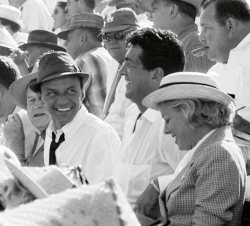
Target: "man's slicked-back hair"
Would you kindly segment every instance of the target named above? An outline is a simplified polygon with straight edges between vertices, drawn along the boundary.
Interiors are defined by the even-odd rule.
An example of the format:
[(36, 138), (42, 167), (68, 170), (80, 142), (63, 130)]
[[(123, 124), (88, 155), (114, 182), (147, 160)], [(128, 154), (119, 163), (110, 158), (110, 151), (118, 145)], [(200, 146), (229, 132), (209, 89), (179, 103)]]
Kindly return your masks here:
[(165, 76), (166, 75), (171, 73), (183, 71), (185, 62), (185, 58), (183, 48), (181, 43), (177, 39), (175, 34), (169, 31), (165, 31), (153, 28), (143, 28), (145, 29), (138, 30), (131, 33), (128, 37), (127, 42), (128, 46), (132, 45), (133, 46), (137, 46), (141, 47), (142, 51), (140, 58), (142, 64), (146, 70), (152, 70), (158, 67), (162, 67)]
[(7, 90), (8, 89), (10, 85), (20, 77), (20, 73), (15, 63), (9, 58), (4, 56), (0, 56), (0, 84), (4, 86)]
[(225, 25), (227, 19), (230, 17), (237, 19), (243, 22), (249, 22), (250, 20), (250, 9), (248, 4), (246, 0), (203, 0), (201, 4), (201, 8), (204, 9), (208, 7), (209, 5), (214, 4), (215, 8), (215, 16), (218, 23), (222, 25)]

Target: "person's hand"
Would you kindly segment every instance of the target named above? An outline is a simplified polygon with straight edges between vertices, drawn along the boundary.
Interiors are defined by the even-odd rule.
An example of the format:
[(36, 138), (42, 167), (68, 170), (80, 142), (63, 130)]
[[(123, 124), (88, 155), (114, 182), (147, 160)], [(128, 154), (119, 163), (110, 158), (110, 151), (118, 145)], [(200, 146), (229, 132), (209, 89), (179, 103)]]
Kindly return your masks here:
[(24, 64), (25, 64), (25, 60), (27, 56), (27, 52), (25, 52), (19, 49), (18, 49), (14, 51), (10, 56), (17, 65)]
[(159, 193), (154, 187), (151, 183), (136, 201), (135, 212), (136, 212), (151, 218), (153, 219), (157, 219), (160, 217), (161, 217), (159, 206), (159, 201), (158, 203), (159, 197)]
[(24, 158), (24, 144), (25, 138), (22, 121), (21, 120), (18, 114), (13, 114), (8, 116), (8, 120), (5, 123), (3, 128), (4, 140), (4, 144), (14, 152), (20, 160), (23, 158)]

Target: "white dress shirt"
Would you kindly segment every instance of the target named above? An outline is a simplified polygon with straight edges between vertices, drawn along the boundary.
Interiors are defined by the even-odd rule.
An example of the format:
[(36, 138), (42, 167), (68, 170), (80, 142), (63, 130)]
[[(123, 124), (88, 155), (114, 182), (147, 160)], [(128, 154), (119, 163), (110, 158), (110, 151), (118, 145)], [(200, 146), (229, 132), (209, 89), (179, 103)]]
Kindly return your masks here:
[(66, 165), (73, 166), (82, 165), (83, 173), (90, 183), (95, 183), (111, 176), (114, 164), (118, 161), (118, 149), (120, 145), (120, 141), (118, 136), (112, 127), (107, 124), (95, 116), (89, 113), (83, 105), (72, 121), (57, 131), (53, 130), (53, 122), (51, 122), (46, 132), (44, 151), (44, 157), (45, 165), (49, 165), (49, 151), (52, 138), (52, 130), (56, 133), (56, 139), (57, 141), (63, 132), (65, 136), (65, 141), (60, 145), (56, 151), (56, 156), (57, 164), (60, 165), (64, 164)]
[[(235, 98), (236, 107), (238, 107), (246, 105), (250, 106), (250, 78), (249, 74), (250, 68), (250, 61), (249, 57), (250, 49), (250, 32), (235, 48), (230, 51), (229, 58), (227, 64), (223, 64), (219, 63), (215, 65), (210, 69), (208, 73), (216, 73), (217, 75), (216, 79), (220, 88), (227, 93), (234, 94)], [(250, 121), (250, 113), (249, 107), (240, 111), (241, 116)]]
[(105, 118), (105, 122), (109, 123), (116, 131), (121, 139), (122, 139), (123, 135), (124, 127), (125, 113), (128, 108), (132, 103), (130, 100), (125, 97), (126, 87), (126, 83), (125, 78), (126, 77), (122, 76), (116, 88), (115, 94), (114, 101), (110, 106), (107, 116)]
[[(134, 103), (127, 109), (125, 121), (124, 133), (121, 150), (121, 161), (117, 163), (114, 172), (114, 176), (117, 181), (125, 193), (132, 207), (136, 200), (150, 183), (150, 181), (162, 175), (172, 174), (179, 162), (185, 154), (186, 152), (179, 151), (178, 147), (175, 143), (173, 138), (169, 135), (164, 134), (164, 129), (165, 123), (160, 114), (160, 112), (149, 109), (144, 112), (141, 117), (137, 120), (138, 116), (140, 112), (138, 108)], [(135, 127), (135, 131), (133, 131)]]
[(44, 30), (51, 30), (53, 26), (53, 20), (47, 8), (42, 0), (26, 0), (22, 5), (20, 9), (21, 11), (21, 18), (23, 22), (24, 25), (21, 31), (29, 33), (30, 31), (39, 29)]

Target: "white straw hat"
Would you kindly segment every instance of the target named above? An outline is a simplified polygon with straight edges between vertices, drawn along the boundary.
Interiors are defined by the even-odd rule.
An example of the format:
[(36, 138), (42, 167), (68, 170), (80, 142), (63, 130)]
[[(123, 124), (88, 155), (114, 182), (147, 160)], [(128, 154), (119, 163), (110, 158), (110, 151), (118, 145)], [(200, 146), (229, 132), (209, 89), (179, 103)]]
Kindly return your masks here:
[(5, 159), (5, 163), (7, 167), (16, 180), (17, 180), (33, 194), (37, 198), (45, 198), (52, 194), (61, 192), (67, 189), (74, 187), (74, 185), (71, 180), (67, 177), (59, 167), (53, 165), (45, 167), (24, 167), (18, 166), (14, 164), (10, 161)]
[(13, 6), (7, 5), (0, 5), (0, 20), (1, 18), (6, 19), (15, 23), (18, 24), (19, 27), (22, 27), (21, 12), (20, 10)]
[(227, 105), (234, 105), (234, 101), (230, 96), (223, 92), (219, 89), (216, 81), (213, 77), (207, 74), (195, 72), (181, 72), (177, 73), (170, 74), (164, 77), (161, 82), (159, 89), (153, 92), (144, 98), (142, 102), (143, 105), (149, 108), (158, 109), (158, 104), (165, 101), (175, 100), (182, 99), (202, 99), (206, 100), (213, 101)]
[(71, 189), (51, 196), (45, 199), (39, 199), (27, 204), (25, 204), (13, 209), (6, 210), (0, 215), (0, 219), (7, 222), (12, 226), (89, 226), (94, 226), (98, 225), (107, 226), (141, 226), (120, 188), (116, 185), (112, 179), (109, 180), (93, 185), (84, 186), (80, 188)]

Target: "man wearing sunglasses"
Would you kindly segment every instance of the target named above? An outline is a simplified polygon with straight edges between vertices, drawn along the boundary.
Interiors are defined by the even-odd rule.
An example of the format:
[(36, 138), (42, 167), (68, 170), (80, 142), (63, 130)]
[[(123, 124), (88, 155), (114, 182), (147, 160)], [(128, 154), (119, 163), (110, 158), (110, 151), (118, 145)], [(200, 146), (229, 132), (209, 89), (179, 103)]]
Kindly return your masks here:
[(125, 58), (126, 50), (126, 36), (133, 31), (139, 28), (138, 24), (138, 20), (136, 15), (132, 9), (126, 8), (122, 8), (112, 13), (108, 14), (105, 20), (105, 24), (102, 33), (102, 39), (104, 40), (104, 44), (106, 48), (112, 57), (117, 61), (119, 65), (116, 73), (114, 77), (112, 75), (112, 79), (110, 89), (108, 90), (104, 106), (104, 115), (105, 121), (113, 126), (121, 138), (123, 135), (123, 127), (124, 123), (125, 111), (132, 102), (125, 97), (125, 90), (126, 90), (124, 77), (122, 77), (119, 69), (123, 62)]

